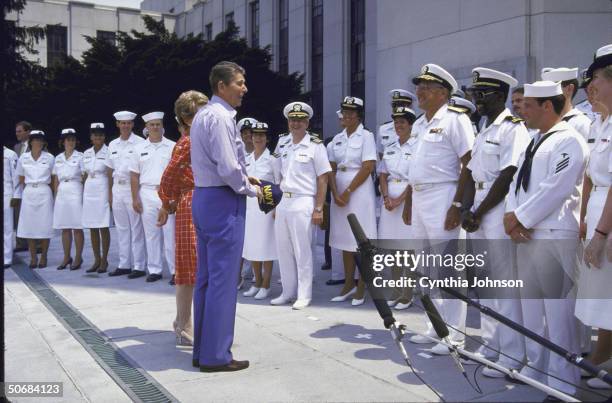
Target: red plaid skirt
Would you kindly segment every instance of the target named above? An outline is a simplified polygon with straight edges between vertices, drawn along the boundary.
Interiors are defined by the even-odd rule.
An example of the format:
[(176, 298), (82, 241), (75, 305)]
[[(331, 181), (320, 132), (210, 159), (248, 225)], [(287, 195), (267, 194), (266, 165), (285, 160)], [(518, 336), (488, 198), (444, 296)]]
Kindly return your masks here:
[(175, 282), (179, 285), (194, 285), (197, 267), (196, 250), (196, 235), (192, 217), (192, 207), (193, 188), (181, 195), (176, 211), (175, 240), (176, 244), (175, 253)]

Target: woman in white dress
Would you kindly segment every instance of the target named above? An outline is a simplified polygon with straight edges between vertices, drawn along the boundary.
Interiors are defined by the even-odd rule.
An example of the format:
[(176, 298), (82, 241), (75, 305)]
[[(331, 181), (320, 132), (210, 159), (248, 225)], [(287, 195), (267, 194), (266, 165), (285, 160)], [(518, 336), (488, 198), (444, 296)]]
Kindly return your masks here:
[(327, 147), (329, 160), (333, 170), (329, 178), (329, 182), (333, 200), (330, 211), (330, 246), (342, 250), (345, 278), (345, 284), (339, 296), (333, 298), (331, 302), (341, 302), (353, 296), (352, 305), (357, 306), (365, 303), (365, 285), (360, 279), (356, 288), (354, 280), (356, 272), (355, 262), (356, 242), (347, 220), (347, 215), (351, 213), (355, 214), (364, 230), (367, 237), (373, 239), (377, 238), (375, 207), (375, 193), (372, 175), (375, 169), (377, 156), (374, 136), (371, 132), (364, 128), (362, 123), (364, 111), (363, 99), (354, 97), (345, 97), (341, 105), (341, 110), (345, 128), (342, 132), (337, 134)]
[(92, 123), (90, 127), (90, 139), (92, 146), (83, 153), (82, 170), (85, 180), (83, 196), (83, 208), (81, 220), (84, 228), (89, 228), (94, 258), (94, 264), (85, 272), (90, 273), (106, 273), (108, 265), (108, 255), (110, 244), (111, 209), (109, 198), (111, 181), (109, 179), (105, 162), (108, 156), (108, 148), (105, 144), (105, 131), (103, 123)]
[[(255, 284), (242, 295), (260, 300), (268, 297), (273, 264), (273, 260), (277, 260), (273, 213), (266, 214), (260, 210), (257, 198), (247, 198), (247, 204), (243, 255), (243, 259), (251, 261), (255, 277)], [(246, 161), (247, 172), (249, 176), (273, 183), (277, 183), (274, 173), (274, 159), (267, 147), (268, 137), (267, 139), (268, 125), (262, 122), (256, 122), (252, 129), (253, 152), (247, 156)]]
[[(612, 124), (610, 112), (612, 111), (612, 44), (598, 50), (594, 61), (587, 72), (593, 77), (587, 88), (589, 92), (594, 91), (593, 109), (601, 112), (591, 127), (589, 138), (595, 138), (595, 143), (591, 151), (586, 173), (583, 194), (583, 206), (586, 204), (586, 217), (584, 207), (581, 212), (581, 230), (586, 232), (587, 246), (584, 252), (584, 263), (580, 271), (575, 314), (580, 321), (586, 325), (598, 328), (598, 340), (589, 360), (596, 364), (601, 364), (612, 358), (612, 235), (612, 192)], [(609, 389), (610, 385), (597, 378), (592, 378), (586, 382), (592, 388)]]
[[(37, 267), (41, 269), (47, 267), (47, 255), (50, 239), (53, 235), (53, 194), (50, 185), (54, 161), (54, 157), (45, 150), (47, 144), (44, 132), (39, 130), (31, 130), (29, 140), (29, 152), (22, 154), (18, 161), (17, 170), (20, 185), (23, 189), (20, 216), (17, 232), (18, 237), (26, 239), (31, 258), (29, 267), (33, 269)], [(39, 261), (37, 255), (36, 240), (40, 240), (41, 250), (41, 256)]]
[[(83, 206), (83, 190), (81, 165), (83, 154), (75, 149), (77, 143), (76, 132), (73, 128), (62, 129), (60, 140), (60, 145), (65, 151), (56, 156), (52, 174), (52, 187), (56, 196), (54, 205), (53, 222), (53, 229), (62, 229), (62, 243), (64, 255), (63, 262), (56, 268), (61, 271), (70, 265), (70, 270), (78, 270), (82, 264), (82, 255), (84, 240), (81, 218), (81, 214)], [(73, 262), (71, 252), (73, 233), (75, 244), (75, 257)]]
[[(416, 118), (415, 112), (407, 107), (401, 106), (394, 109), (392, 115), (395, 131), (399, 137), (398, 140), (386, 146), (383, 152), (382, 162), (380, 168), (379, 182), (384, 204), (381, 212), (378, 230), (378, 238), (392, 240), (411, 239), (411, 227), (403, 223), (402, 216), (406, 197), (410, 189), (408, 182), (409, 167), (416, 144), (416, 138), (411, 137), (412, 126)], [(408, 287), (400, 291), (396, 291), (388, 302), (388, 306), (394, 306), (398, 310), (406, 309), (411, 306), (412, 294), (412, 289)], [(401, 272), (395, 268), (392, 272), (394, 278), (399, 278)]]

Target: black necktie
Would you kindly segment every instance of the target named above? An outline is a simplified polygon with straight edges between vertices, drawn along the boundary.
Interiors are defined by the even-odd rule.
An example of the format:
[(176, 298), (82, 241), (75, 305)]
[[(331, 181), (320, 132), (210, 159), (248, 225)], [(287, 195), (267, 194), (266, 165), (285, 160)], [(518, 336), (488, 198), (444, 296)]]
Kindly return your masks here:
[(535, 138), (530, 142), (525, 153), (525, 158), (521, 167), (518, 174), (517, 182), (515, 190), (515, 194), (517, 195), (521, 187), (522, 187), (525, 192), (527, 192), (530, 177), (533, 158), (536, 152), (546, 139), (550, 137), (554, 132), (549, 132), (541, 138), (539, 142), (534, 146), (535, 142)]

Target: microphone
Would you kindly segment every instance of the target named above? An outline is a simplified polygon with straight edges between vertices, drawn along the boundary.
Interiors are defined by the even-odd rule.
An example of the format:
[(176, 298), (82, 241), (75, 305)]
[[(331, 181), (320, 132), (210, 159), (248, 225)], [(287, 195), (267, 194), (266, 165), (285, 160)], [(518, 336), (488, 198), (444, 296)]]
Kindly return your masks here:
[(450, 354), (458, 368), (467, 379), (467, 374), (460, 360), (460, 358), (456, 348), (451, 342), (449, 338), (449, 330), (434, 304), (428, 295), (426, 294), (421, 297), (421, 301), (425, 309), (427, 315), (432, 324), (437, 335), (441, 339), (451, 346), (449, 348)]

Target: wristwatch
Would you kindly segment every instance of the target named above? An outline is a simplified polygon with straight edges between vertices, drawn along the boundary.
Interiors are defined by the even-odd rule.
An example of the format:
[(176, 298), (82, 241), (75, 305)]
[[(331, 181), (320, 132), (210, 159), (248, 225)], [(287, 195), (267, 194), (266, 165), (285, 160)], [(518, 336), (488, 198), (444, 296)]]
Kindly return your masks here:
[(452, 203), (452, 207), (453, 206), (460, 209), (462, 207), (462, 203), (457, 201), (453, 201)]
[(321, 207), (317, 207), (313, 210), (318, 213), (319, 213), (323, 212), (323, 208)]

